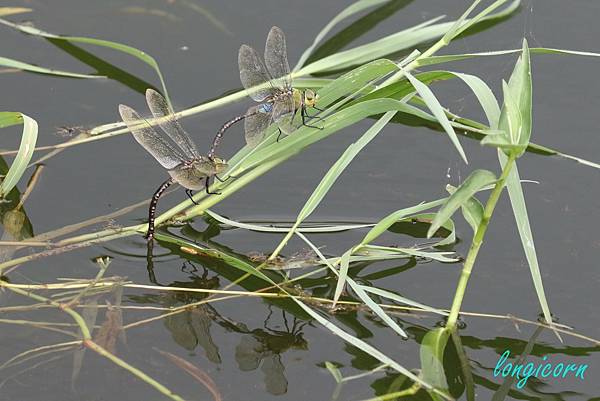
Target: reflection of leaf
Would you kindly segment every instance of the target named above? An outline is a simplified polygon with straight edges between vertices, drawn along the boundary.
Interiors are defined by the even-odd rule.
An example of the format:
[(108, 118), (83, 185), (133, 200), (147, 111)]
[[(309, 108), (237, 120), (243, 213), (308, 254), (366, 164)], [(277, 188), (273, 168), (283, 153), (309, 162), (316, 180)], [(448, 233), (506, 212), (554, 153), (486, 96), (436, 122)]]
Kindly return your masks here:
[(221, 359), (218, 348), (211, 337), (210, 331), (210, 327), (213, 320), (204, 307), (201, 306), (190, 311), (191, 317), (191, 325), (195, 332), (198, 345), (204, 349), (207, 359), (214, 363), (220, 363)]
[(255, 370), (258, 366), (263, 356), (263, 345), (255, 338), (251, 335), (242, 335), (240, 343), (236, 348), (235, 353), (235, 358), (241, 371), (248, 371)]
[(288, 384), (287, 380), (284, 374), (285, 369), (281, 361), (280, 355), (274, 354), (264, 359), (261, 369), (265, 375), (265, 387), (268, 392), (273, 395), (281, 395), (286, 393)]
[(197, 345), (197, 340), (192, 327), (191, 328), (189, 312), (187, 310), (186, 312), (173, 315), (166, 317), (164, 322), (165, 326), (171, 333), (173, 340), (179, 345), (185, 349), (190, 351), (194, 350)]
[(105, 314), (105, 319), (96, 336), (95, 341), (98, 345), (102, 347), (111, 353), (116, 354), (116, 344), (117, 338), (121, 336), (123, 330), (122, 325), (123, 327), (122, 313), (120, 308), (116, 308), (109, 304)]
[(155, 349), (167, 358), (175, 365), (189, 374), (196, 380), (205, 386), (212, 395), (215, 401), (220, 401), (223, 399), (217, 386), (213, 379), (204, 371), (186, 360), (171, 353)]

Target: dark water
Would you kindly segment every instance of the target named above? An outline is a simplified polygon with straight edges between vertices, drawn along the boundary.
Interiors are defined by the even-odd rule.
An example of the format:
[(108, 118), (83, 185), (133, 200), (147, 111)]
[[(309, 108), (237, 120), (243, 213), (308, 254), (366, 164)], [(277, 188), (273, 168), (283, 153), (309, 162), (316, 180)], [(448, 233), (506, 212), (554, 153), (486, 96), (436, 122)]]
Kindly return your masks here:
[[(224, 301), (128, 329), (126, 344), (117, 343), (118, 355), (187, 399), (211, 399), (210, 393), (156, 350), (166, 351), (192, 362), (210, 376), (225, 400), (362, 400), (390, 391), (400, 378), (392, 370), (345, 383), (336, 394), (336, 383), (324, 367), (325, 360), (337, 363), (346, 377), (378, 367), (378, 361), (345, 343), (286, 304), (245, 298)], [(292, 65), (317, 32), (348, 2), (214, 1), (15, 1), (10, 5), (32, 7), (35, 12), (9, 17), (13, 21), (30, 20), (46, 31), (107, 39), (132, 45), (153, 55), (161, 66), (176, 110), (199, 103), (240, 87), (236, 60), (239, 44), (250, 43), (261, 49), (268, 29), (275, 23), (286, 31)], [(540, 182), (524, 186), (548, 301), (558, 320), (591, 337), (600, 338), (598, 300), (600, 242), (597, 235), (599, 171), (566, 160), (528, 154), (519, 161), (520, 177)], [(471, 165), (464, 166), (446, 138), (425, 128), (390, 125), (356, 158), (314, 214), (310, 221), (376, 221), (392, 211), (443, 196), (445, 183), (458, 184), (475, 168), (498, 169), (494, 151), (462, 138)], [(70, 148), (48, 161), (38, 184), (24, 206), (36, 234), (114, 211), (147, 198), (166, 174), (128, 135)], [(137, 60), (106, 50), (84, 47), (107, 64), (112, 80), (76, 80), (24, 73), (1, 73), (0, 110), (22, 110), (40, 123), (39, 146), (61, 142), (53, 133), (58, 125), (93, 126), (118, 120), (117, 105), (121, 102), (142, 110), (145, 84), (158, 85), (154, 72)], [(530, 380), (523, 390), (513, 386), (506, 400), (589, 400), (598, 398), (599, 346), (566, 335), (562, 344), (549, 332), (535, 332), (535, 327), (506, 320), (468, 317), (460, 334), (474, 378), (476, 400), (491, 400), (503, 380), (492, 373), (498, 359), (505, 349), (518, 356), (530, 341), (532, 359), (590, 365), (583, 379)], [(533, 56), (534, 102), (534, 142), (598, 162), (600, 151), (597, 126), (600, 59), (559, 56)], [(74, 351), (49, 354), (0, 371), (0, 400), (81, 400), (164, 399), (153, 388), (87, 350), (81, 369), (74, 369)], [(310, 148), (213, 208), (235, 220), (292, 221), (317, 182), (343, 151), (372, 121), (364, 121)], [(463, 310), (538, 319), (539, 308), (507, 198), (501, 199), (468, 288)], [(592, 1), (527, 0), (516, 15), (491, 29), (453, 43), (445, 52), (456, 53), (518, 48), (524, 35), (535, 46), (597, 51), (600, 28), (596, 23), (600, 5)], [(125, 276), (134, 283), (149, 284), (143, 238), (132, 237), (27, 263), (10, 275), (12, 282), (27, 283), (55, 282), (58, 277), (92, 278), (98, 269), (91, 259), (104, 254), (113, 257), (107, 275)], [(450, 305), (461, 265), (410, 261), (371, 264), (351, 272), (374, 285), (443, 309)], [(397, 316), (410, 338), (405, 342), (369, 314), (349, 312), (330, 317), (336, 324), (379, 348), (407, 368), (419, 368), (419, 342), (440, 320), (429, 316)], [(180, 253), (156, 245), (153, 267), (160, 284), (218, 289), (238, 277), (236, 270), (208, 258), (190, 258), (199, 271), (193, 272)], [(1, 27), (0, 55), (62, 70), (89, 72), (91, 56)], [(442, 14), (455, 19), (471, 2), (406, 1), (407, 6), (382, 21), (357, 41), (363, 43)], [(211, 239), (205, 222), (199, 219), (180, 233), (235, 254), (272, 250), (282, 237), (230, 229)], [(0, 335), (0, 364), (24, 350), (70, 340), (61, 334), (25, 326), (2, 324)], [(202, 150), (207, 147), (218, 126), (250, 105), (247, 100), (183, 120)], [(509, 77), (515, 57), (497, 57), (452, 64), (443, 68), (478, 74), (500, 95), (500, 79)], [(453, 111), (484, 121), (473, 96), (458, 83), (442, 83), (433, 88)], [(177, 307), (192, 300), (156, 291), (126, 289), (121, 304), (130, 307)], [(363, 230), (346, 234), (310, 237), (329, 255), (338, 255), (363, 237)], [(1, 313), (0, 318), (71, 322), (63, 313), (42, 311)], [(448, 356), (446, 373), (454, 396), (466, 400), (455, 354)], [(227, 136), (220, 153), (230, 157), (243, 143), (240, 126)], [(124, 309), (125, 324), (160, 315), (161, 310)], [(457, 218), (459, 242), (453, 249), (465, 256), (471, 233), (467, 225)], [(146, 205), (116, 221), (123, 226), (145, 221)], [(18, 147), (18, 128), (3, 129), (2, 148)], [(423, 240), (404, 234), (388, 236), (383, 240), (408, 247)], [(323, 277), (305, 288), (320, 296), (335, 285)], [(28, 301), (14, 294), (3, 293), (1, 306), (22, 305)], [(161, 201), (161, 210), (184, 199), (181, 191)], [(98, 297), (99, 304), (116, 303), (116, 294)], [(288, 255), (303, 248), (300, 242), (292, 242), (284, 253)], [(104, 321), (105, 309), (100, 309), (97, 325)], [(413, 399), (428, 399), (422, 391)], [(214, 21), (197, 8), (210, 12)]]

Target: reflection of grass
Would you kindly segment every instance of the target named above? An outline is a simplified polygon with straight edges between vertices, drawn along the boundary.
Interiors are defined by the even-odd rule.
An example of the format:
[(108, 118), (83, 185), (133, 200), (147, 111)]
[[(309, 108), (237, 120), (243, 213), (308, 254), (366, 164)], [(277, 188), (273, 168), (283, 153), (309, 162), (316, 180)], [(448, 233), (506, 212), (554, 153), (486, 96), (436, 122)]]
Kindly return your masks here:
[[(176, 219), (184, 222), (203, 214), (213, 219), (212, 230), (233, 226), (244, 230), (286, 234), (271, 253), (256, 260), (214, 243), (207, 231), (197, 235), (211, 246), (203, 247), (160, 231), (155, 237), (179, 256), (199, 261), (231, 283), (220, 289), (219, 280), (195, 277), (190, 284), (182, 282), (160, 285), (152, 266), (152, 253), (147, 258), (152, 286), (104, 276), (109, 261), (98, 258), (99, 272), (93, 280), (72, 280), (58, 283), (22, 284), (0, 281), (1, 287), (39, 303), (32, 305), (0, 308), (0, 312), (48, 308), (64, 311), (76, 325), (43, 321), (3, 319), (0, 323), (30, 326), (70, 336), (78, 340), (32, 349), (10, 359), (1, 369), (39, 357), (48, 357), (80, 345), (114, 362), (173, 400), (182, 398), (116, 355), (117, 339), (130, 329), (164, 319), (175, 337), (180, 325), (193, 320), (193, 337), (210, 337), (209, 322), (216, 321), (225, 329), (246, 335), (247, 347), (256, 346), (261, 352), (242, 350), (244, 364), (253, 366), (265, 358), (272, 371), (282, 370), (280, 354), (292, 347), (305, 347), (301, 323), (288, 332), (265, 327), (252, 329), (219, 315), (213, 305), (222, 300), (260, 298), (299, 319), (316, 321), (357, 350), (367, 354), (381, 366), (402, 374), (403, 380), (390, 385), (385, 399), (427, 390), (437, 399), (451, 397), (443, 364), (449, 338), (466, 380), (473, 387), (466, 354), (455, 331), (459, 315), (511, 320), (542, 327), (598, 345), (598, 341), (556, 324), (543, 324), (507, 316), (467, 313), (459, 309), (496, 203), (507, 187), (540, 302), (548, 323), (552, 323), (543, 289), (515, 162), (527, 150), (557, 155), (561, 153), (529, 143), (531, 128), (531, 75), (529, 69), (529, 50), (525, 42), (509, 84), (504, 84), (504, 98), (501, 105), (481, 78), (447, 71), (418, 72), (423, 66), (482, 55), (458, 55), (436, 60), (435, 54), (453, 40), (485, 23), (489, 26), (508, 17), (520, 4), (514, 0), (505, 11), (495, 12), (506, 1), (498, 0), (478, 14), (470, 15), (478, 1), (456, 22), (440, 23), (435, 19), (345, 52), (327, 42), (293, 74), (298, 77), (347, 69), (346, 73), (327, 80), (306, 80), (302, 83), (319, 89), (320, 129), (305, 126), (278, 142), (275, 126), (269, 129), (266, 139), (255, 148), (244, 147), (229, 160), (230, 170), (224, 175), (238, 178), (212, 185), (221, 195), (195, 194), (195, 207), (189, 199), (158, 216), (158, 225)], [(397, 210), (369, 225), (328, 224), (315, 227), (306, 223), (346, 168), (390, 122), (430, 126), (446, 133), (455, 150), (467, 161), (457, 134), (466, 130), (483, 143), (497, 148), (502, 170), (500, 174), (476, 169), (459, 188), (447, 188), (450, 196)], [(240, 223), (207, 210), (312, 145), (367, 117), (376, 119), (371, 127), (340, 155), (305, 202), (295, 221), (285, 226)], [(474, 233), (451, 310), (439, 309), (402, 296), (397, 290), (377, 287), (372, 280), (385, 278), (417, 265), (420, 260), (454, 263), (459, 260), (450, 249), (457, 239), (452, 215), (460, 209)], [(37, 252), (0, 262), (0, 274), (33, 260), (146, 232), (147, 224), (108, 228), (76, 235), (72, 233), (131, 211), (140, 203), (120, 211), (28, 238), (27, 245), (45, 247)], [(448, 316), (447, 328), (420, 335), (422, 371), (417, 375), (363, 339), (373, 334), (355, 317), (358, 312), (366, 312), (373, 321), (391, 329), (399, 336), (415, 335), (400, 318), (400, 314)], [(119, 43), (80, 37), (60, 37), (30, 27), (9, 25), (22, 31), (47, 38), (61, 49), (92, 66), (105, 75), (141, 92), (150, 85), (70, 42), (107, 47), (134, 56), (154, 68), (166, 93), (158, 65), (150, 55)], [(470, 86), (484, 110), (489, 122), (483, 123), (462, 118), (443, 108), (429, 86), (436, 81), (458, 78)], [(335, 256), (325, 256), (314, 241), (317, 232), (333, 235), (337, 232), (369, 228), (362, 240)], [(428, 228), (427, 236), (436, 238), (430, 244), (407, 247), (381, 245), (378, 240), (416, 222)], [(142, 289), (151, 293), (132, 300), (161, 305), (150, 307), (162, 314), (124, 323), (122, 311), (147, 308), (119, 304), (121, 288)], [(370, 29), (373, 25), (407, 3), (398, 1), (386, 4), (340, 33), (347, 44)], [(316, 259), (299, 271), (286, 269), (291, 259), (282, 256), (289, 241), (299, 237), (314, 253)], [(89, 135), (43, 149), (62, 149), (128, 132), (119, 122), (94, 128)], [(235, 92), (178, 113), (181, 117), (196, 114), (245, 98), (245, 92)], [(172, 354), (165, 354), (168, 359), (218, 395), (209, 376)], [(412, 262), (402, 266), (361, 276), (362, 269), (378, 261), (399, 260)], [(422, 44), (431, 44), (423, 53), (413, 52), (399, 63), (381, 58), (389, 54), (412, 50)], [(215, 361), (221, 361), (215, 343), (199, 341)], [(489, 188), (493, 189), (484, 207), (474, 195)], [(98, 298), (115, 293), (110, 306), (99, 305)], [(5, 125), (15, 124), (15, 115), (5, 113), (0, 116)], [(30, 233), (14, 239), (18, 241), (32, 234), (24, 219), (13, 219)], [(97, 311), (105, 308), (105, 322), (96, 325)], [(13, 191), (11, 201), (21, 207), (30, 190), (19, 200)], [(353, 14), (352, 5), (341, 14), (344, 18)], [(279, 393), (283, 388), (284, 377), (273, 391)], [(204, 12), (205, 17), (216, 25), (220, 22)], [(181, 344), (191, 344), (188, 338), (177, 337)], [(76, 356), (75, 371), (81, 362), (82, 355)], [(335, 324), (330, 316), (335, 314), (341, 324)], [(195, 314), (202, 305), (203, 315)]]

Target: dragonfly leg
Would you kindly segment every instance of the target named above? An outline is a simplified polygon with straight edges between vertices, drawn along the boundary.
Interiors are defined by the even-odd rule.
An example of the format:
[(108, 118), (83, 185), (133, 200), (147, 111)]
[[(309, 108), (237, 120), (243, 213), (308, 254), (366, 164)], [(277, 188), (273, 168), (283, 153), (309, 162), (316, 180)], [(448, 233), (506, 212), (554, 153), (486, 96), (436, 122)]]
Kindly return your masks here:
[(279, 142), (280, 137), (284, 134), (283, 133), (281, 129), (279, 127), (278, 129), (279, 133), (277, 137), (276, 142)]
[(209, 188), (210, 184), (210, 176), (207, 176), (205, 180), (205, 189), (206, 193), (210, 195), (211, 194), (219, 195), (222, 193), (218, 192), (210, 192)]
[(321, 112), (325, 111), (325, 109), (322, 109), (317, 107), (313, 105), (312, 108), (313, 108)]
[(148, 229), (146, 236), (144, 237), (151, 243), (154, 236), (155, 226), (155, 217), (157, 204), (159, 199), (164, 192), (175, 182), (173, 178), (169, 178), (169, 179), (162, 183), (160, 187), (157, 189), (152, 197), (149, 208)]
[(196, 205), (198, 205), (198, 204), (193, 198), (193, 191), (189, 189), (186, 189), (185, 192), (189, 199)]
[(222, 179), (217, 175), (215, 175), (215, 178), (219, 181), (223, 183), (228, 181), (230, 179), (236, 179), (239, 177), (231, 175), (230, 175), (225, 179), (224, 180)]
[(308, 124), (306, 119), (308, 116), (311, 120), (312, 119), (316, 117), (311, 117), (307, 114), (306, 107), (307, 106), (303, 106), (301, 109), (302, 125), (305, 126), (322, 130), (325, 128)]

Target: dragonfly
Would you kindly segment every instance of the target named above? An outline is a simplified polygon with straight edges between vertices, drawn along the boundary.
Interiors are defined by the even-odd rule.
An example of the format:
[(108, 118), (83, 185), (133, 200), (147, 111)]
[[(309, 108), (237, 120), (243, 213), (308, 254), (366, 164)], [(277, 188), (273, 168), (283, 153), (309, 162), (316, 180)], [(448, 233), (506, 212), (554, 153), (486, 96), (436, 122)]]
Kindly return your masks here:
[[(162, 131), (166, 136), (158, 133), (148, 121), (140, 116), (136, 111), (126, 105), (120, 104), (119, 111), (121, 118), (133, 135), (134, 139), (168, 171), (170, 178), (163, 182), (155, 192), (151, 199), (149, 210), (147, 239), (150, 243), (154, 237), (156, 208), (160, 197), (172, 184), (177, 183), (186, 189), (186, 193), (195, 204), (192, 196), (194, 191), (205, 189), (208, 194), (219, 194), (209, 190), (210, 179), (225, 171), (228, 166), (226, 161), (217, 157), (213, 154), (209, 157), (200, 154), (196, 146), (190, 137), (183, 129), (167, 102), (161, 94), (152, 89), (146, 89), (146, 102), (153, 116), (157, 121)], [(168, 137), (174, 145), (167, 139)]]
[[(224, 124), (217, 133), (209, 156), (213, 155), (224, 134), (231, 126), (240, 121), (244, 120), (246, 142), (251, 149), (259, 144), (264, 138), (265, 131), (271, 123), (276, 123), (281, 134), (289, 135), (302, 125), (320, 129), (323, 128), (306, 123), (311, 119), (316, 117), (308, 115), (307, 109), (311, 107), (319, 111), (324, 111), (316, 106), (318, 99), (318, 94), (310, 89), (300, 90), (293, 87), (290, 75), (290, 69), (287, 56), (285, 35), (279, 27), (273, 26), (268, 35), (265, 47), (264, 62), (260, 57), (257, 51), (248, 45), (242, 45), (239, 50), (238, 61), (241, 81), (249, 96), (260, 104), (250, 107), (245, 114), (235, 117)], [(295, 123), (298, 110), (301, 116), (301, 124)]]

